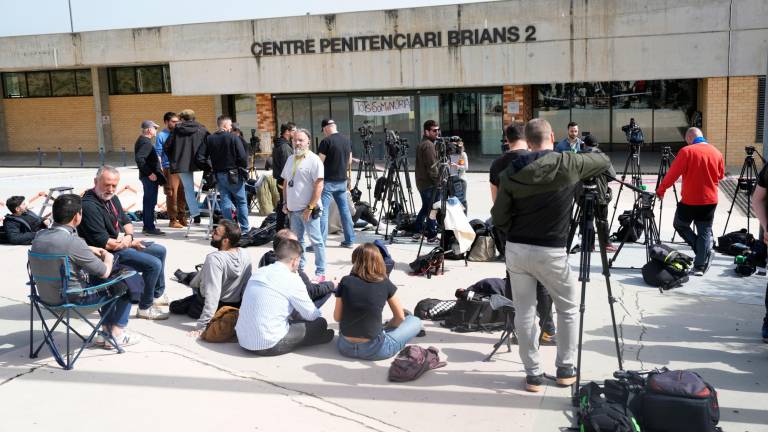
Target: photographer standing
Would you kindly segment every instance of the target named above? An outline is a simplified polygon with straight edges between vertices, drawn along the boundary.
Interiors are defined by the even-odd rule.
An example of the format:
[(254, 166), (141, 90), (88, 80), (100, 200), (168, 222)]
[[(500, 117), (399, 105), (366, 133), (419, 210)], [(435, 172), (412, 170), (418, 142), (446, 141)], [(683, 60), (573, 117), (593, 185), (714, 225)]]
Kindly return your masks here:
[[(706, 271), (711, 260), (712, 236), (712, 226), (718, 199), (718, 181), (724, 177), (724, 160), (721, 152), (707, 142), (699, 128), (689, 128), (685, 135), (686, 146), (679, 151), (662, 182), (655, 192), (662, 199), (667, 189), (672, 186), (679, 177), (683, 177), (681, 197), (675, 213), (673, 227), (692, 248), (695, 254), (693, 265), (693, 275), (702, 276)], [(696, 226), (696, 233), (690, 228), (693, 222)]]
[[(757, 177), (757, 184), (752, 198), (751, 207), (758, 219), (763, 232), (763, 242), (768, 243), (768, 235), (765, 234), (768, 232), (768, 193), (766, 193), (768, 186), (768, 165), (766, 163)], [(768, 286), (766, 286), (765, 304), (766, 312), (763, 322), (762, 329), (762, 334), (763, 342), (768, 343)]]
[(553, 298), (557, 313), (558, 340), (557, 345), (556, 370), (557, 384), (565, 386), (573, 384), (577, 378), (574, 363), (578, 332), (578, 299), (576, 275), (570, 270), (566, 245), (575, 189), (579, 181), (593, 177), (609, 169), (610, 161), (604, 154), (553, 153), (554, 134), (548, 121), (536, 118), (528, 122), (525, 129), (525, 135), (531, 151), (520, 154), (500, 175), (499, 191), (491, 211), (494, 224), (507, 234), (506, 262), (511, 284), (520, 357), (524, 364), (526, 375), (526, 391), (541, 392), (543, 384), (543, 372), (539, 364), (538, 341), (538, 328), (534, 323), (536, 312), (536, 286), (538, 280), (548, 289)]
[[(337, 131), (337, 126), (333, 119), (324, 119), (321, 123), (322, 132), (326, 135), (318, 147), (318, 155), (323, 162), (325, 175), (322, 196), (322, 209), (330, 209), (331, 198), (336, 202), (344, 235), (344, 240), (340, 247), (352, 248), (355, 240), (354, 224), (347, 201), (348, 173), (351, 169), (352, 156), (351, 151), (351, 143), (348, 137), (341, 134)], [(324, 211), (321, 216), (321, 230), (323, 238), (327, 240), (328, 232), (328, 211)]]
[(283, 191), (285, 187), (285, 180), (280, 176), (287, 160), (293, 152), (291, 145), (291, 139), (296, 130), (296, 124), (289, 122), (280, 125), (280, 134), (275, 143), (272, 153), (272, 167), (273, 177), (276, 181), (280, 198), (277, 206), (276, 217), (276, 231), (279, 231), (285, 227), (285, 215), (281, 210), (284, 204), (283, 197)]
[(422, 205), (417, 215), (415, 225), (416, 232), (414, 239), (420, 239), (423, 231), (425, 219), (427, 219), (427, 229), (426, 231), (428, 242), (433, 243), (437, 242), (437, 224), (435, 220), (429, 220), (428, 215), (431, 209), (433, 203), (440, 199), (435, 192), (438, 185), (439, 177), (435, 142), (440, 134), (440, 129), (436, 121), (432, 120), (428, 120), (424, 123), (422, 141), (416, 146), (415, 173), (416, 186), (420, 194)]
[(221, 198), (221, 207), (222, 215), (225, 219), (232, 220), (233, 202), (236, 209), (238, 223), (243, 234), (249, 231), (248, 210), (245, 188), (245, 180), (247, 176), (247, 166), (248, 158), (244, 146), (243, 139), (232, 133), (232, 122), (229, 116), (218, 116), (217, 121), (217, 130), (214, 134), (207, 136), (203, 143), (197, 151), (196, 158), (198, 166), (205, 167), (205, 171), (213, 171), (216, 181), (216, 186)]

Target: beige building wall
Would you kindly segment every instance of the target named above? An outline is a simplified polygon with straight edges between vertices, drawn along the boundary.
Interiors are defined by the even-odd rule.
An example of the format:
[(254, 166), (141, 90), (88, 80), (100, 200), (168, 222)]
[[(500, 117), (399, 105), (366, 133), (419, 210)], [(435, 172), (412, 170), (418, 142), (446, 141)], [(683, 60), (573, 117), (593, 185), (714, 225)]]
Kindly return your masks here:
[(8, 151), (17, 152), (30, 152), (37, 151), (38, 146), (42, 150), (47, 152), (56, 151), (59, 146), (64, 151), (75, 152), (80, 147), (86, 152), (98, 152), (98, 143), (94, 118), (94, 105), (92, 96), (72, 97), (2, 99), (8, 145)]

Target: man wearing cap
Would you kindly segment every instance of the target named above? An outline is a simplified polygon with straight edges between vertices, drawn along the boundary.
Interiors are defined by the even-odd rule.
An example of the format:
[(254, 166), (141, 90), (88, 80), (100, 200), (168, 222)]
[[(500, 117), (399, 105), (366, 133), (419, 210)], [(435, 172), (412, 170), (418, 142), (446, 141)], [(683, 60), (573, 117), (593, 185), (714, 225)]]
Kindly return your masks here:
[[(318, 149), (319, 157), (323, 162), (325, 175), (321, 201), (323, 209), (329, 209), (332, 197), (336, 203), (338, 208), (344, 235), (344, 240), (340, 246), (352, 249), (355, 239), (354, 225), (347, 200), (348, 172), (351, 168), (352, 157), (351, 152), (351, 142), (348, 138), (337, 131), (337, 126), (333, 119), (324, 119), (320, 124), (325, 137), (321, 142)], [(328, 211), (324, 211), (321, 216), (321, 230), (323, 238), (327, 240), (328, 232)]]
[(156, 228), (154, 218), (155, 214), (154, 210), (157, 203), (158, 191), (158, 186), (165, 183), (165, 178), (162, 172), (161, 161), (155, 150), (152, 142), (152, 138), (156, 137), (157, 133), (158, 124), (151, 120), (146, 120), (141, 123), (141, 134), (136, 141), (134, 149), (135, 159), (140, 175), (140, 180), (143, 186), (143, 206), (142, 210), (143, 226), (143, 233), (146, 235), (165, 235), (164, 232)]

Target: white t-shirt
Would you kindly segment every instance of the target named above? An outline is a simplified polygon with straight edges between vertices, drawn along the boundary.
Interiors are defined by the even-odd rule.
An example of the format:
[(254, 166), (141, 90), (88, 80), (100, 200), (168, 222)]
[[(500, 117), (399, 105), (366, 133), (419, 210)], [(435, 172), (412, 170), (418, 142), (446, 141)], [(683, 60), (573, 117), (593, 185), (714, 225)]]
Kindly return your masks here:
[[(289, 211), (297, 211), (304, 210), (309, 204), (314, 192), (315, 182), (319, 179), (324, 178), (324, 167), (320, 158), (314, 153), (308, 150), (303, 158), (297, 159), (292, 155), (288, 158), (280, 176), (285, 180), (287, 207)], [(321, 208), (321, 202), (319, 199), (316, 205)]]

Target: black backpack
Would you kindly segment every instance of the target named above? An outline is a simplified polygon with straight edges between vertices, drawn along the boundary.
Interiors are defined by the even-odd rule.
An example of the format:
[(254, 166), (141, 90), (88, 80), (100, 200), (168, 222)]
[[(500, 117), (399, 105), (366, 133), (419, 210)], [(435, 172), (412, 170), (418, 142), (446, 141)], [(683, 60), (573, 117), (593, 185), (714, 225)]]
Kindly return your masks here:
[(638, 215), (633, 219), (633, 213), (631, 210), (627, 210), (618, 216), (619, 228), (611, 237), (616, 241), (635, 242), (639, 240), (643, 233), (643, 225)]
[(435, 321), (440, 321), (446, 319), (451, 313), (456, 304), (456, 300), (442, 300), (430, 298), (421, 300), (417, 303), (414, 309), (414, 315), (419, 318), (424, 320), (425, 319)]
[(648, 285), (661, 288), (662, 290), (666, 290), (677, 287), (688, 281), (688, 274), (691, 268), (693, 261), (691, 257), (663, 244), (659, 243), (651, 247), (651, 260), (642, 267), (642, 275), (644, 280)]
[(441, 325), (454, 331), (461, 333), (479, 331), (493, 331), (502, 329), (505, 325), (505, 318), (502, 312), (498, 310), (494, 311), (491, 307), (490, 302), (490, 296), (475, 295), (470, 299), (457, 299), (455, 304), (450, 314)]
[(579, 409), (578, 422), (580, 431), (589, 432), (641, 432), (640, 427), (634, 415), (630, 409), (622, 403), (611, 400), (607, 398), (603, 387), (591, 381), (579, 390)]
[(412, 275), (426, 275), (428, 279), (431, 278), (432, 274), (437, 275), (442, 266), (444, 258), (444, 253), (443, 249), (439, 247), (435, 247), (428, 253), (417, 257), (415, 261), (411, 262), (409, 265), (413, 272)]
[(686, 370), (669, 370), (664, 368), (658, 372), (653, 372), (648, 376), (642, 403), (642, 416), (644, 429), (656, 432), (713, 432), (719, 430), (716, 426), (719, 421), (719, 407), (716, 390), (695, 372)]
[(266, 244), (272, 242), (276, 234), (276, 224), (277, 216), (275, 212), (273, 212), (266, 217), (259, 228), (253, 228), (243, 235), (237, 246), (246, 248), (252, 246), (261, 246)]
[(755, 241), (754, 236), (745, 229), (741, 229), (741, 230), (728, 233), (718, 238), (716, 250), (721, 253), (732, 256), (736, 256), (743, 253), (744, 249), (752, 247)]

